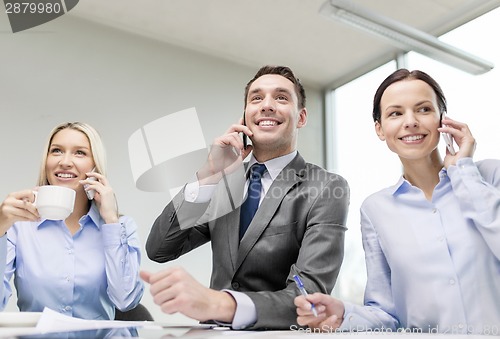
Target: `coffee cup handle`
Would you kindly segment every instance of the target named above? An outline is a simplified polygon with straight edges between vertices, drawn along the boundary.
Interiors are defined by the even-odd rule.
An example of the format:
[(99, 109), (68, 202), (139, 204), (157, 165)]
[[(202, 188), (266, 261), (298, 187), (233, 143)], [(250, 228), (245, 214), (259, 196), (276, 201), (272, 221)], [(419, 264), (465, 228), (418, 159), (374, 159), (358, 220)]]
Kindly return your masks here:
[(35, 198), (33, 202), (33, 204), (36, 208), (37, 197), (38, 195), (38, 192), (33, 190), (32, 193), (34, 194)]

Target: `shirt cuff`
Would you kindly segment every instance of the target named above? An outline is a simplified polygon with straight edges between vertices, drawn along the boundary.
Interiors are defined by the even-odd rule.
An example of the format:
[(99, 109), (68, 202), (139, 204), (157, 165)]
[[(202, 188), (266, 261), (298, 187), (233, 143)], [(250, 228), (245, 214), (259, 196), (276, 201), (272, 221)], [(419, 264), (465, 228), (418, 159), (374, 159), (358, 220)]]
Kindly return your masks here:
[(232, 329), (237, 330), (244, 329), (254, 324), (257, 320), (257, 313), (255, 305), (252, 300), (249, 296), (243, 293), (225, 289), (221, 291), (229, 293), (235, 299), (236, 303), (236, 310), (234, 316), (233, 321), (231, 325)]
[(5, 269), (6, 260), (7, 254), (7, 240), (8, 238), (7, 233), (0, 237), (0, 261), (1, 259), (0, 266), (0, 273), (2, 273), (2, 276)]
[(209, 202), (212, 196), (215, 191), (216, 185), (206, 185), (200, 186), (198, 181), (196, 177), (187, 184), (184, 189), (184, 198), (187, 202), (196, 203), (205, 203)]
[(354, 320), (355, 314), (353, 314), (354, 308), (353, 304), (349, 302), (344, 302), (344, 313), (343, 318), (344, 318), (341, 324), (338, 329), (338, 331), (344, 332), (351, 331), (353, 330), (352, 325), (353, 327), (352, 321)]
[(466, 158), (462, 158), (458, 159), (455, 166), (450, 166), (447, 170), (448, 173), (451, 174), (456, 171), (466, 171), (466, 173), (470, 173), (477, 172), (477, 168), (472, 158), (470, 157), (464, 157)]

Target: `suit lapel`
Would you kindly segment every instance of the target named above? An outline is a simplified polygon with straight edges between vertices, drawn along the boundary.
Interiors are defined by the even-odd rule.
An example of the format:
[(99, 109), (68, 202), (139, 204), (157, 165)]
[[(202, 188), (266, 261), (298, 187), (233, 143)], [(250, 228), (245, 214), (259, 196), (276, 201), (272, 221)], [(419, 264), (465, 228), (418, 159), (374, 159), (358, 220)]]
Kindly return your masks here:
[[(239, 248), (237, 254), (237, 261), (235, 271), (239, 268), (242, 263), (270, 222), (282, 200), (292, 187), (302, 180), (303, 171), (305, 167), (305, 160), (298, 154), (280, 173), (273, 182), (256, 213), (247, 231), (239, 244)], [(274, 192), (284, 192), (279, 197)], [(239, 226), (239, 212), (237, 221)]]
[(233, 212), (225, 216), (225, 221), (222, 227), (224, 228), (223, 232), (226, 234), (228, 246), (229, 246), (229, 254), (232, 267), (234, 272), (237, 264), (239, 241), (239, 208)]
[(231, 263), (234, 271), (237, 262), (239, 242), (239, 221), (240, 217), (239, 215), (240, 207), (243, 201), (243, 192), (245, 181), (245, 175), (247, 166), (246, 162), (244, 168), (224, 177), (226, 189), (227, 192), (230, 192), (232, 210), (222, 217), (222, 222), (217, 222), (216, 228), (222, 228), (222, 233), (225, 234), (227, 243), (229, 248), (229, 254)]

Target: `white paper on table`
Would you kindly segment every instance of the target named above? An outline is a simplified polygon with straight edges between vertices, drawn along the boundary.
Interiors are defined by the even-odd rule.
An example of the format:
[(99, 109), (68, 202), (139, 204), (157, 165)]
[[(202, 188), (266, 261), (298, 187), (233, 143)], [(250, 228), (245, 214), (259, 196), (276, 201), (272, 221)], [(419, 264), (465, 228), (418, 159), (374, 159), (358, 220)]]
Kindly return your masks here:
[(0, 338), (16, 338), (20, 336), (24, 336), (40, 334), (39, 333), (34, 327), (0, 327)]
[(71, 317), (57, 312), (49, 308), (45, 307), (36, 327), (37, 330), (42, 333), (55, 332), (80, 331), (85, 330), (107, 329), (116, 328), (149, 327), (158, 327), (150, 322), (140, 321), (124, 321), (102, 320), (89, 320)]

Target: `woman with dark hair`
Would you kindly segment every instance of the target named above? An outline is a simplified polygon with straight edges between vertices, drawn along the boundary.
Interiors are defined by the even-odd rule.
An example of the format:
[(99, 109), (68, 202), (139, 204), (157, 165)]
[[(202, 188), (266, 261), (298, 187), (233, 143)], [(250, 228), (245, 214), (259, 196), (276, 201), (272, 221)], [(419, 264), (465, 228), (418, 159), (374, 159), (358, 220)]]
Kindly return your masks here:
[[(399, 157), (403, 167), (403, 174), (395, 185), (374, 193), (365, 200), (361, 207), (361, 229), (367, 269), (367, 283), (363, 307), (343, 302), (328, 295), (317, 293), (295, 299), (299, 324), (326, 331), (395, 331), (399, 329), (409, 329), (420, 332), (500, 334), (500, 160), (473, 161), (476, 142), (467, 125), (446, 117), (446, 100), (438, 83), (424, 72), (400, 69), (385, 79), (377, 90), (374, 98), (373, 115), (377, 136)], [(441, 133), (449, 133), (458, 146), (455, 153), (447, 150), (443, 160), (438, 148)], [(311, 303), (315, 305), (319, 317), (311, 313)]]

